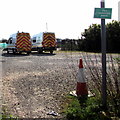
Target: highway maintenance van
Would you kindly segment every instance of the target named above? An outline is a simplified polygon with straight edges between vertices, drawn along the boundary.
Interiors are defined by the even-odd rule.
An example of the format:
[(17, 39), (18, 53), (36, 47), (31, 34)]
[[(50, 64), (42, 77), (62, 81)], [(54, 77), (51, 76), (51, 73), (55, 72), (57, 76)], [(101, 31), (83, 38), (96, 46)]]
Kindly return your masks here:
[(44, 32), (37, 34), (32, 37), (32, 51), (38, 51), (38, 53), (42, 53), (44, 51), (49, 51), (52, 55), (53, 53), (53, 51), (56, 50), (56, 42), (55, 33), (49, 32)]
[(9, 39), (7, 43), (7, 48), (3, 49), (3, 51), (7, 51), (7, 53), (8, 53), (12, 52), (13, 54), (18, 53), (26, 52), (28, 54), (32, 53), (31, 52), (31, 46), (32, 48), (31, 42), (31, 38), (29, 33), (20, 32), (22, 33), (17, 32), (19, 33), (12, 34)]

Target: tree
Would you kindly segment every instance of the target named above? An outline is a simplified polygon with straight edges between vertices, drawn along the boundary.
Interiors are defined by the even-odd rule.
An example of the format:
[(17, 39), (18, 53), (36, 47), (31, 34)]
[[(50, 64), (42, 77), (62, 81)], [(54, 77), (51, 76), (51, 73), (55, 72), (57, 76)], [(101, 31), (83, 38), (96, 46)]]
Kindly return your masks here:
[[(82, 46), (84, 51), (99, 52), (101, 51), (101, 25), (93, 24), (91, 25), (90, 25), (88, 29), (84, 29), (86, 30), (82, 33), (83, 43), (82, 41)], [(107, 48), (107, 52), (115, 52), (120, 53), (120, 22), (116, 21), (112, 21), (112, 22), (107, 24), (106, 27), (106, 34)]]
[(120, 22), (116, 21), (112, 21), (112, 22), (107, 24), (106, 26), (106, 30), (107, 44), (107, 51), (110, 52), (116, 52), (120, 53)]
[(83, 45), (84, 43), (83, 47), (84, 45), (84, 49), (85, 51), (100, 52), (101, 44), (100, 40), (101, 42), (101, 38), (100, 34), (101, 36), (100, 31), (100, 25), (95, 24), (91, 24), (93, 25), (89, 25), (91, 26), (87, 29), (84, 30), (86, 31), (82, 33), (82, 38), (84, 38), (84, 40)]

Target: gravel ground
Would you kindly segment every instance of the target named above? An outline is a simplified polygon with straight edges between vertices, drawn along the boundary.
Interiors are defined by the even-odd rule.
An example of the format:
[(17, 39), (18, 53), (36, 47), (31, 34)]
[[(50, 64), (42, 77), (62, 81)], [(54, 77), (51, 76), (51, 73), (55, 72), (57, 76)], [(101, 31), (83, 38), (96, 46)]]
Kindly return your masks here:
[[(0, 66), (2, 66), (2, 69), (0, 69), (2, 72), (2, 79), (3, 83), (0, 80), (0, 86), (3, 84), (3, 106), (7, 107), (8, 111), (14, 116), (21, 118), (58, 118), (65, 117), (61, 113), (61, 109), (62, 109), (65, 98), (70, 92), (76, 89), (76, 75), (78, 71), (79, 67), (78, 69), (79, 58), (83, 58), (85, 69), (85, 74), (89, 79), (89, 84), (91, 80), (88, 67), (90, 67), (90, 69), (97, 67), (99, 68), (98, 71), (101, 72), (101, 55), (99, 54), (85, 54), (83, 53), (81, 54), (77, 52), (72, 53), (70, 52), (56, 52), (56, 53), (52, 55), (48, 53), (41, 54), (33, 53), (29, 55), (30, 56), (24, 54), (22, 55), (16, 55), (3, 53), (1, 58), (0, 56)], [(52, 111), (58, 112), (58, 116), (54, 116), (50, 115), (47, 114)], [(110, 59), (111, 58), (107, 57), (107, 64), (109, 63), (111, 66), (110, 62)], [(114, 57), (118, 57), (118, 55), (114, 55)], [(86, 61), (87, 63), (89, 65), (86, 65)], [(92, 58), (92, 62), (90, 62), (91, 60)], [(1, 100), (1, 95), (0, 98)]]
[(48, 112), (54, 111), (58, 113), (59, 114), (56, 118), (63, 117), (61, 113), (62, 105), (64, 102), (65, 97), (70, 91), (75, 90), (76, 86), (76, 73), (78, 69), (78, 62), (80, 55), (81, 54), (75, 53), (76, 54), (66, 53), (59, 53), (59, 52), (52, 55), (48, 53), (41, 54), (33, 53), (30, 55), (19, 55), (5, 54), (7, 53), (2, 54), (2, 68), (3, 92), (3, 104), (8, 108), (10, 112), (13, 116), (17, 116), (21, 118), (50, 118), (55, 117), (51, 115), (47, 115)]

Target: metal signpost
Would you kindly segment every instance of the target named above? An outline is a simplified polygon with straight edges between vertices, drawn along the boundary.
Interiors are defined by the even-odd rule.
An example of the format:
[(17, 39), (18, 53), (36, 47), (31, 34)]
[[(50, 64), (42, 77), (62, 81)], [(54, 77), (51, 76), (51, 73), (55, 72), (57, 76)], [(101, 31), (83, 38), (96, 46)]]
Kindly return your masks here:
[(107, 110), (107, 93), (106, 78), (106, 32), (105, 19), (111, 19), (112, 8), (105, 8), (105, 0), (101, 0), (101, 8), (95, 8), (94, 14), (94, 18), (101, 18), (101, 45), (102, 59), (102, 101), (104, 111), (106, 108)]
[[(105, 23), (105, 19), (101, 19), (101, 46), (102, 50), (101, 48), (102, 54), (102, 96), (103, 108), (106, 109), (107, 107), (107, 93), (106, 89), (107, 91), (106, 80), (106, 30)], [(104, 8), (105, 6), (105, 2), (102, 0), (101, 3), (101, 8)]]

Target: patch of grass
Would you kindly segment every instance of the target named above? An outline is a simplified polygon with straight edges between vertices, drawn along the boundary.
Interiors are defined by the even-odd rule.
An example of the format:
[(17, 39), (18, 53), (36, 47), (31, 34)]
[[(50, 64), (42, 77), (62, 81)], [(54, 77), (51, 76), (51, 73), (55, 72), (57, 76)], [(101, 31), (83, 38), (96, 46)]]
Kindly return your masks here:
[(65, 114), (67, 119), (70, 120), (111, 120), (111, 118), (106, 115), (103, 114), (101, 106), (101, 102), (99, 98), (92, 97), (87, 99), (85, 103), (84, 104), (84, 105), (79, 101), (80, 99), (78, 101), (77, 97), (72, 96), (68, 96), (67, 99), (68, 103), (67, 105), (66, 103), (67, 107), (66, 106), (64, 112)]
[(3, 114), (2, 117), (2, 119), (0, 120), (18, 120), (18, 118), (11, 115), (7, 115)]
[(18, 120), (18, 118), (10, 114), (8, 108), (7, 110), (7, 106), (3, 105), (2, 108), (2, 114), (0, 114), (0, 120)]

